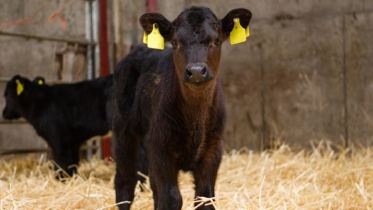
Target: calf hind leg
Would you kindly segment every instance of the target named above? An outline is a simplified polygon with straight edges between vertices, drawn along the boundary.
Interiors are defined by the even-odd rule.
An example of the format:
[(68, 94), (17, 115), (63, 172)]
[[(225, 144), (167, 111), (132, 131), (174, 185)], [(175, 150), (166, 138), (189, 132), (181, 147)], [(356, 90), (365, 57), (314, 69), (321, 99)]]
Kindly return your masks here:
[(116, 201), (120, 210), (129, 210), (132, 202), (134, 198), (134, 192), (138, 178), (136, 173), (137, 169), (136, 161), (137, 157), (138, 141), (136, 138), (131, 135), (127, 134), (121, 135), (115, 135), (116, 141), (117, 141), (115, 146), (116, 154), (116, 166), (115, 183)]

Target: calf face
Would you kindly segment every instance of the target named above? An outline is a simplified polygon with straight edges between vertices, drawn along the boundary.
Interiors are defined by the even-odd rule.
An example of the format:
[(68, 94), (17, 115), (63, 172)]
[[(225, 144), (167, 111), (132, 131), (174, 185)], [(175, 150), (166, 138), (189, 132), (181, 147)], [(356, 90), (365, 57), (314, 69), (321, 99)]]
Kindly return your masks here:
[(173, 48), (173, 58), (179, 81), (184, 85), (200, 85), (209, 83), (209, 81), (214, 81), (218, 74), (221, 49), (222, 42), (226, 40), (230, 33), (233, 27), (233, 18), (239, 18), (241, 25), (245, 28), (248, 26), (251, 18), (251, 12), (245, 9), (236, 9), (231, 11), (220, 21), (209, 8), (193, 7), (181, 13), (173, 22), (168, 21), (165, 17), (160, 14), (152, 13), (145, 14), (140, 18), (140, 22), (146, 33), (150, 33), (152, 29), (153, 24), (157, 24), (161, 33), (166, 40), (171, 41)]
[[(6, 102), (6, 106), (4, 107), (3, 114), (3, 118), (5, 119), (12, 120), (20, 118), (22, 115), (22, 110), (23, 103), (22, 103), (28, 96), (29, 88), (31, 88), (31, 82), (31, 81), (26, 78), (22, 77), (23, 76), (16, 75), (9, 81), (7, 83), (4, 93), (4, 97)], [(39, 85), (43, 85), (45, 84), (45, 80), (42, 76), (37, 76), (32, 82), (33, 83)]]

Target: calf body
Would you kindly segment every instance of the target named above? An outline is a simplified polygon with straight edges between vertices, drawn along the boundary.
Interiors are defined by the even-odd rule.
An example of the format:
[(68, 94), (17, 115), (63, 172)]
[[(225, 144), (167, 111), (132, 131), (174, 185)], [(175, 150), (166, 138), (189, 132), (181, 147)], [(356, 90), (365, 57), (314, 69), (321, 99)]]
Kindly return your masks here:
[[(222, 145), (221, 138), (223, 133), (225, 113), (218, 68), (219, 67), (221, 43), (227, 38), (233, 25), (233, 18), (241, 18), (246, 28), (249, 23), (252, 14), (246, 9), (237, 9), (232, 11), (222, 20), (218, 20), (208, 8), (193, 7), (184, 11), (172, 23), (159, 14), (149, 13), (142, 16), (140, 21), (145, 31), (149, 33), (152, 29), (153, 24), (157, 24), (161, 33), (165, 39), (172, 42), (173, 48), (160, 51), (149, 49), (144, 45), (135, 47), (133, 51), (118, 64), (114, 77), (114, 99), (113, 132), (116, 143), (116, 160), (117, 164), (115, 182), (116, 198), (117, 202), (132, 201), (134, 196), (134, 188), (136, 184), (136, 171), (139, 163), (143, 163), (144, 157), (139, 156), (139, 145), (144, 144), (147, 150), (146, 154), (149, 161), (149, 176), (154, 199), (154, 208), (160, 210), (182, 209), (182, 200), (178, 187), (177, 179), (179, 170), (191, 171), (193, 175), (195, 184), (195, 196), (215, 198), (214, 190), (216, 178), (222, 154)], [(130, 202), (119, 205), (120, 209), (130, 209)], [(198, 209), (214, 209), (212, 205), (200, 205)]]
[[(52, 150), (53, 158), (57, 165), (67, 172), (68, 176), (76, 172), (76, 167), (79, 162), (79, 149), (83, 142), (96, 135), (105, 135), (111, 127), (111, 112), (109, 104), (111, 104), (112, 76), (70, 84), (47, 85), (39, 80), (31, 81), (26, 78), (17, 75), (8, 82), (5, 90), (6, 106), (3, 111), (3, 117), (6, 119), (16, 119), (22, 117), (26, 119), (34, 128), (39, 135), (44, 138)], [(20, 87), (19, 86), (23, 87), (21, 93), (18, 92)]]

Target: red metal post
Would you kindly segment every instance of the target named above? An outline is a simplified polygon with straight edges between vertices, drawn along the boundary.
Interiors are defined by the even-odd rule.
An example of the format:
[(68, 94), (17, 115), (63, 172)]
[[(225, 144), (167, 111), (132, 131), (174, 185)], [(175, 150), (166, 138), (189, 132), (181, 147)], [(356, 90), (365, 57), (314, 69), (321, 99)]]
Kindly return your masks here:
[(107, 0), (100, 0), (99, 3), (99, 39), (100, 59), (100, 74), (101, 76), (105, 76), (109, 74), (109, 52), (108, 39), (107, 12)]
[[(107, 12), (107, 0), (99, 0), (99, 38), (100, 60), (100, 74), (101, 76), (105, 76), (109, 75), (110, 71), (109, 70), (109, 53), (108, 36), (108, 32), (107, 19), (108, 21)], [(102, 138), (102, 143), (101, 147), (102, 151), (102, 158), (106, 159), (111, 157), (111, 137), (107, 136), (106, 136)]]
[(109, 136), (106, 136), (102, 137), (102, 145), (101, 143), (102, 157), (104, 159), (110, 159), (111, 157), (111, 137)]
[(156, 12), (157, 10), (157, 0), (147, 0), (147, 5), (146, 5), (147, 7), (146, 8), (147, 12)]

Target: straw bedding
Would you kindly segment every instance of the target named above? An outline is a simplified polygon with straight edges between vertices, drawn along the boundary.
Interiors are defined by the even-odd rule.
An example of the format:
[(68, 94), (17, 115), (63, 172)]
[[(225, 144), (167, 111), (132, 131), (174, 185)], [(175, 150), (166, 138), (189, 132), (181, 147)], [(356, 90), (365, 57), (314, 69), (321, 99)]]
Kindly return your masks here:
[[(287, 146), (282, 146), (278, 150), (262, 153), (255, 153), (244, 150), (231, 152), (225, 155), (220, 169), (217, 184), (216, 203), (211, 204), (222, 210), (261, 209), (373, 209), (373, 153), (370, 148), (336, 153), (322, 146), (310, 152), (293, 152)], [(115, 209), (113, 183), (114, 166), (112, 162), (95, 159), (89, 162), (83, 162), (79, 169), (79, 175), (67, 180), (63, 183), (56, 181), (53, 173), (49, 168), (51, 164), (43, 156), (33, 155), (18, 157), (1, 157), (0, 162), (0, 209)], [(193, 209), (193, 188), (192, 179), (189, 174), (182, 173), (179, 180), (184, 203), (182, 209)], [(142, 192), (137, 188), (133, 209), (152, 209), (152, 201), (151, 192), (148, 185), (144, 185), (147, 190)], [(194, 202), (211, 202), (206, 198), (201, 198)]]

